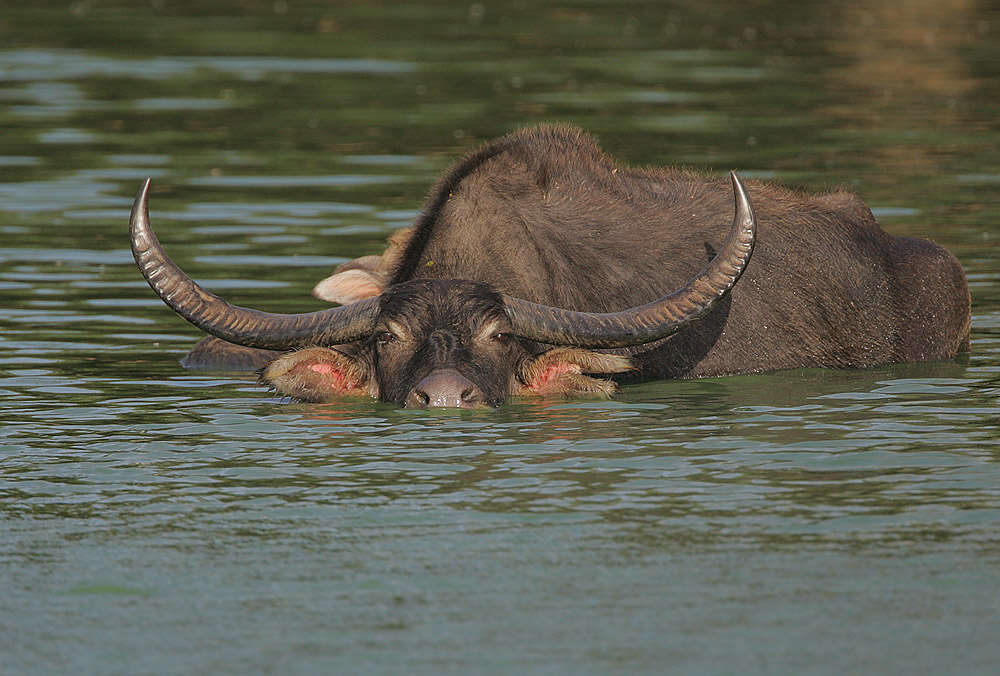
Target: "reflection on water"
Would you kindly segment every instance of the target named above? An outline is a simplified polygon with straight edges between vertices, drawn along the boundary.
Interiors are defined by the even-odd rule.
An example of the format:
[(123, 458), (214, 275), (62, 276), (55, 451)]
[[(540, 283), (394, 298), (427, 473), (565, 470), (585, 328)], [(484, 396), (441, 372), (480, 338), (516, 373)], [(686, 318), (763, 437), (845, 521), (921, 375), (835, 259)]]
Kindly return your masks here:
[(365, 74), (391, 74), (408, 73), (415, 69), (414, 64), (372, 59), (354, 59), (314, 58), (306, 59), (271, 57), (200, 57), (110, 58), (77, 50), (56, 49), (52, 50), (6, 50), (0, 53), (0, 68), (6, 81), (32, 82), (25, 91), (67, 91), (65, 86), (51, 87), (47, 81), (69, 79), (126, 77), (148, 79), (161, 79), (191, 75), (200, 70), (219, 71), (235, 77), (253, 80), (277, 73), (312, 74), (360, 73)]
[[(973, 2), (889, 3), (871, 1), (848, 6), (793, 3), (743, 8), (725, 3), (404, 4), (245, 3), (236, 9), (179, 2), (12, 6), (0, 20), (0, 114), (6, 124), (0, 158), (0, 565), (4, 673), (135, 673), (278, 673), (527, 673), (545, 671), (661, 673), (666, 662), (686, 673), (993, 673), (997, 662), (1000, 495), (1000, 277), (995, 109), (1000, 15)], [(888, 231), (932, 238), (956, 251), (968, 271), (974, 311), (971, 355), (953, 361), (846, 372), (807, 370), (718, 379), (630, 384), (614, 401), (518, 400), (497, 411), (406, 411), (365, 399), (309, 406), (275, 399), (249, 375), (186, 372), (176, 363), (198, 336), (152, 295), (138, 275), (125, 239), (127, 212), (143, 178), (153, 177), (152, 217), (169, 254), (200, 281), (238, 304), (282, 313), (321, 309), (308, 291), (334, 264), (381, 250), (389, 232), (415, 219), (424, 193), (447, 164), (484, 140), (526, 123), (567, 120), (594, 131), (608, 151), (633, 164), (683, 164), (762, 177), (819, 190), (841, 184), (862, 193)]]
[[(19, 485), (23, 499), (3, 506), (12, 515), (101, 503), (105, 518), (113, 518), (118, 500), (131, 512), (142, 504), (187, 503), (193, 496), (229, 504), (253, 497), (247, 509), (258, 510), (292, 492), (298, 505), (390, 501), (404, 497), (433, 505), (513, 513), (597, 511), (611, 519), (631, 515), (682, 521), (689, 536), (712, 540), (720, 536), (718, 519), (729, 518), (740, 537), (767, 543), (771, 537), (854, 541), (875, 538), (922, 538), (926, 514), (971, 537), (994, 537), (991, 525), (1000, 513), (995, 429), (969, 428), (994, 413), (999, 388), (957, 364), (899, 366), (861, 373), (808, 372), (637, 386), (613, 402), (524, 401), (494, 412), (406, 412), (376, 402), (348, 401), (320, 406), (261, 401), (261, 392), (230, 379), (183, 374), (162, 357), (152, 361), (168, 374), (142, 384), (145, 397), (130, 380), (109, 380), (99, 372), (109, 362), (93, 355), (97, 368), (68, 367), (57, 358), (70, 344), (22, 347), (22, 353), (54, 357), (49, 368), (12, 366), (0, 385), (12, 398), (32, 405), (7, 415), (6, 438), (36, 436), (40, 420), (63, 427), (63, 435), (32, 444), (64, 457), (89, 480), (37, 495)], [(19, 477), (49, 472), (48, 462), (31, 454), (7, 458), (6, 468)], [(145, 459), (152, 448), (181, 450), (196, 437), (197, 446), (149, 465)], [(133, 348), (119, 347), (115, 359), (139, 365)], [(74, 404), (54, 400), (38, 405), (52, 394), (73, 395)], [(866, 510), (876, 510), (877, 518), (857, 519)], [(115, 321), (104, 315), (90, 315), (94, 321)], [(205, 518), (194, 505), (188, 517)], [(115, 504), (100, 496), (114, 492)]]

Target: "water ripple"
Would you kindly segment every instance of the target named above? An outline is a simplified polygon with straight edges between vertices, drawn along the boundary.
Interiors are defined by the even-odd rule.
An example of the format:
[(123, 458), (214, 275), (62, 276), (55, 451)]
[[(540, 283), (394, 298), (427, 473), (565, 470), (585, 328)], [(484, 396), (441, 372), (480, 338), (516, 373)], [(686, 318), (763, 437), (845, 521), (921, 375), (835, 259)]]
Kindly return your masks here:
[(189, 75), (203, 69), (218, 71), (250, 80), (256, 80), (268, 75), (284, 73), (319, 74), (346, 73), (397, 75), (413, 72), (417, 67), (410, 62), (355, 58), (292, 58), (270, 57), (159, 57), (144, 59), (124, 59), (103, 57), (87, 51), (50, 49), (44, 50), (21, 49), (0, 51), (0, 78), (7, 81), (39, 82), (100, 77), (109, 78), (131, 77), (143, 79), (159, 79)]

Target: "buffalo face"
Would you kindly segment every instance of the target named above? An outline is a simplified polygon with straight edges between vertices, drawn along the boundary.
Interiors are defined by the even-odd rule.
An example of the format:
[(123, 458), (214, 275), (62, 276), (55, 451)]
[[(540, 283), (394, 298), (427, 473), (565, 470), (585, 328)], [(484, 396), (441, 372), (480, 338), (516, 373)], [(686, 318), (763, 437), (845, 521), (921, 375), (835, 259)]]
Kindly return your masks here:
[(368, 336), (352, 343), (330, 347), (308, 347), (279, 357), (262, 371), (262, 381), (279, 393), (310, 401), (326, 401), (348, 396), (372, 396), (410, 408), (500, 406), (509, 396), (534, 394), (567, 395), (590, 393), (607, 396), (615, 389), (613, 382), (589, 377), (585, 373), (610, 374), (630, 369), (627, 358), (572, 348), (544, 349), (515, 335), (501, 295), (483, 283), (455, 280), (418, 280), (397, 285), (380, 294), (378, 315)]

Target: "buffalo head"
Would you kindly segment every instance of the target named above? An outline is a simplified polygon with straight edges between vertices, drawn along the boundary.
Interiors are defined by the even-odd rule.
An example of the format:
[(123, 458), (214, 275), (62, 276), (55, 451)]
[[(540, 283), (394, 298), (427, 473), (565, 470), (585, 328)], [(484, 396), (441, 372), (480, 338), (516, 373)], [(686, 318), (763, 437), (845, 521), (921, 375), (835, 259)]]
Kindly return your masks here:
[(327, 400), (347, 395), (372, 396), (414, 408), (498, 406), (512, 394), (610, 392), (613, 384), (583, 375), (621, 372), (630, 369), (627, 358), (575, 348), (546, 349), (516, 335), (505, 309), (503, 297), (486, 284), (461, 280), (414, 280), (392, 286), (379, 297), (377, 316), (368, 335), (358, 340), (329, 347), (307, 347), (279, 357), (262, 371), (262, 379), (281, 393), (308, 400)]
[(411, 280), (391, 286), (378, 296), (343, 306), (305, 314), (273, 314), (235, 306), (200, 287), (166, 256), (148, 221), (149, 179), (137, 195), (130, 218), (131, 245), (136, 262), (152, 289), (178, 314), (207, 333), (239, 346), (288, 351), (262, 370), (262, 380), (283, 394), (314, 402), (354, 395), (370, 396), (412, 407), (443, 406), (463, 407), (498, 406), (512, 395), (535, 394), (611, 393), (615, 385), (583, 374), (612, 374), (630, 369), (628, 358), (590, 350), (621, 348), (647, 344), (668, 336), (703, 314), (737, 282), (751, 256), (757, 224), (743, 185), (736, 174), (732, 175), (737, 208), (732, 229), (715, 258), (688, 285), (648, 304), (609, 313), (581, 312), (542, 305), (504, 295), (484, 283), (466, 280)]

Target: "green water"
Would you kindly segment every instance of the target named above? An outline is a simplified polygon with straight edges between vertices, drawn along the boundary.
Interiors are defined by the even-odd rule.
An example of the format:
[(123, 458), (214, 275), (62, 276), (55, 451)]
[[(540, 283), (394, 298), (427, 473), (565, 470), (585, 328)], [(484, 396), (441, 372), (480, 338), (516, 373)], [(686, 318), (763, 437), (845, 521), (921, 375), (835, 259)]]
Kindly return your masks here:
[[(990, 2), (727, 3), (587, 2), (92, 2), (3, 3), (0, 14), (0, 674), (652, 673), (741, 674), (939, 673), (995, 674), (1000, 662), (1000, 10)], [(968, 273), (973, 301), (972, 352), (954, 361), (847, 372), (805, 370), (756, 376), (632, 385), (611, 402), (523, 400), (496, 411), (406, 411), (372, 401), (307, 406), (274, 399), (249, 379), (184, 371), (176, 362), (199, 336), (154, 297), (135, 269), (126, 241), (127, 210), (144, 177), (153, 176), (152, 218), (169, 253), (197, 279), (242, 305), (289, 312), (319, 309), (308, 290), (339, 261), (380, 250), (386, 234), (412, 220), (435, 176), (478, 144), (526, 123), (566, 120), (592, 131), (610, 153), (633, 164), (676, 164), (761, 177), (818, 191), (842, 184), (864, 196), (889, 232), (933, 238), (957, 253)]]

